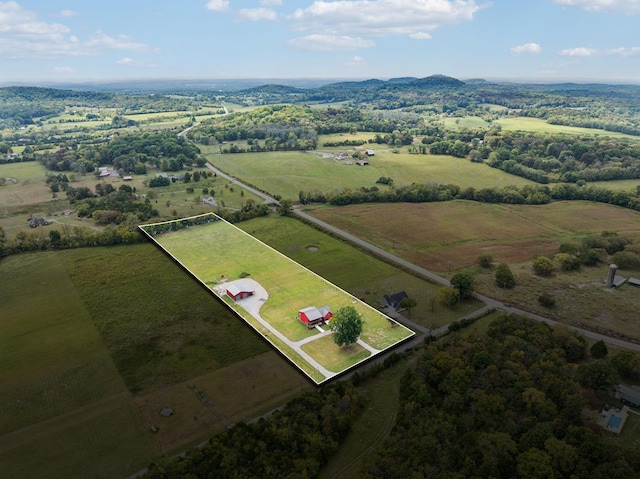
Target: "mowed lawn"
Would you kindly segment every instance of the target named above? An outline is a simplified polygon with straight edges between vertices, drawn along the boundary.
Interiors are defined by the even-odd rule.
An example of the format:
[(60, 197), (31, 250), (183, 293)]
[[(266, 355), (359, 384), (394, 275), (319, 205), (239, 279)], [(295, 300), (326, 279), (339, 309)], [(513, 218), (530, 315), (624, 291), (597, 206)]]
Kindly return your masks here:
[(410, 204), (406, 203), (354, 205), (343, 207), (320, 207), (309, 212), (315, 216), (376, 244), (428, 269), (444, 273), (475, 264), (480, 253), (490, 253), (496, 262), (513, 263), (527, 260), (542, 254), (555, 254), (561, 241), (578, 239), (587, 234), (598, 234), (605, 230), (640, 237), (640, 214), (631, 210), (598, 203), (584, 202), (555, 202), (547, 205), (531, 206), (524, 205), (486, 204), (468, 201), (453, 201), (441, 203)]
[(2, 307), (0, 318), (0, 403), (3, 411), (0, 417), (0, 463), (5, 477), (75, 477), (83, 470), (93, 477), (106, 477), (122, 476), (144, 466), (152, 456), (151, 442), (124, 383), (92, 322), (92, 318), (65, 269), (58, 252), (24, 254), (5, 258), (0, 263), (0, 292)]
[[(382, 350), (410, 336), (412, 332), (402, 327), (392, 327), (386, 317), (371, 307), (361, 302), (321, 277), (308, 270), (234, 226), (222, 221), (210, 223), (156, 236), (155, 240), (203, 282), (212, 288), (226, 280), (236, 280), (247, 274), (265, 288), (269, 297), (260, 310), (261, 317), (293, 342), (318, 334), (316, 329), (309, 330), (296, 319), (298, 310), (311, 306), (320, 307), (328, 304), (334, 312), (344, 306), (353, 305), (363, 317), (365, 325), (361, 338), (373, 347)], [(227, 299), (229, 305), (243, 316), (248, 316), (240, 306)], [(341, 350), (334, 345), (335, 354), (326, 353), (330, 356), (339, 355)], [(249, 317), (247, 321), (264, 334)], [(357, 362), (354, 354), (350, 355), (353, 361)], [(290, 356), (294, 363), (298, 359)]]
[(374, 186), (377, 179), (383, 176), (392, 178), (397, 186), (408, 185), (413, 183), (438, 184), (454, 184), (464, 188), (472, 186), (478, 188), (534, 184), (530, 181), (507, 173), (487, 165), (449, 156), (409, 154), (403, 147), (396, 153), (386, 147), (376, 145), (375, 156), (369, 158), (370, 165), (364, 167), (326, 157), (330, 153), (310, 152), (284, 152), (229, 154), (219, 154), (217, 147), (201, 147), (210, 162), (224, 171), (273, 194), (277, 194), (288, 198), (297, 199), (300, 191), (319, 191), (325, 193), (339, 192), (347, 188), (354, 189)]

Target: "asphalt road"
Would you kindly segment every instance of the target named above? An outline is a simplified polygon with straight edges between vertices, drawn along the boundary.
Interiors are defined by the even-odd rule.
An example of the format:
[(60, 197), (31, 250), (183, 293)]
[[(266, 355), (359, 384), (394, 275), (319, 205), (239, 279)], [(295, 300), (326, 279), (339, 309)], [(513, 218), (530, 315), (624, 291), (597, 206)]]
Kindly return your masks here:
[[(359, 246), (383, 258), (434, 282), (441, 285), (450, 286), (449, 280), (426, 269), (410, 262), (376, 246), (343, 230), (318, 219), (306, 213), (298, 208), (294, 208), (292, 213)], [(546, 317), (516, 308), (486, 296), (475, 293), (475, 298), (485, 303), (487, 308), (500, 310), (525, 317), (554, 326), (562, 324), (570, 330), (578, 332), (586, 337), (596, 340), (602, 340), (606, 343), (634, 351), (640, 352), (640, 344), (612, 337), (577, 327), (564, 325), (564, 324)], [(222, 172), (207, 162), (207, 167), (218, 175), (264, 199), (264, 203), (280, 204), (277, 200), (269, 195), (245, 184), (237, 179)], [(404, 323), (419, 332), (425, 329), (406, 318), (402, 318)], [(434, 333), (440, 333), (447, 330), (448, 325), (437, 329)]]

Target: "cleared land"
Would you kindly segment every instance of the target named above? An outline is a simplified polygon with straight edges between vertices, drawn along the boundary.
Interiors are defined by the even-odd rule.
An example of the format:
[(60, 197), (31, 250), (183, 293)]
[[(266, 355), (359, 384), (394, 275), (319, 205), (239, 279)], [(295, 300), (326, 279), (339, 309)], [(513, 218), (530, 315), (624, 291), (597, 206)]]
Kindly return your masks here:
[(639, 141), (640, 137), (621, 133), (592, 128), (576, 127), (561, 125), (555, 125), (548, 123), (544, 120), (536, 118), (524, 117), (509, 117), (496, 120), (495, 123), (500, 125), (505, 130), (518, 130), (545, 133), (560, 133), (578, 135), (591, 135), (608, 136), (614, 138), (625, 138)]
[[(4, 411), (0, 418), (0, 462), (7, 477), (63, 478), (83, 476), (101, 478), (126, 477), (160, 456), (206, 439), (213, 432), (225, 429), (228, 423), (249, 419), (273, 409), (311, 385), (288, 363), (153, 245), (145, 243), (136, 245), (21, 254), (0, 260), (0, 297), (3, 305), (0, 317), (0, 400)], [(214, 406), (214, 411), (190, 387), (195, 385)], [(158, 413), (167, 406), (175, 409), (175, 415), (165, 418)]]
[[(541, 278), (533, 274), (530, 261), (538, 255), (555, 255), (561, 242), (576, 241), (589, 234), (600, 234), (603, 230), (616, 232), (631, 239), (640, 240), (640, 214), (631, 210), (591, 202), (559, 202), (538, 206), (510, 205), (491, 205), (462, 201), (444, 203), (355, 205), (337, 208), (319, 208), (310, 212), (317, 217), (353, 233), (377, 245), (426, 268), (446, 274), (460, 268), (469, 267), (476, 273), (477, 289), (491, 297), (564, 321), (640, 339), (640, 323), (637, 312), (640, 307), (640, 296), (637, 289), (628, 284), (617, 290), (605, 289), (603, 283), (607, 269), (606, 265), (570, 273), (556, 273), (548, 278)], [(495, 286), (494, 272), (474, 266), (480, 253), (491, 253), (495, 262), (508, 264), (516, 276), (516, 288), (506, 291)], [(548, 310), (539, 305), (537, 298), (543, 291), (556, 296), (557, 308)], [(623, 276), (639, 276), (640, 272), (620, 271)]]
[(297, 199), (300, 191), (313, 191), (328, 192), (341, 191), (346, 188), (372, 187), (381, 176), (394, 178), (396, 186), (414, 183), (439, 184), (455, 184), (463, 188), (471, 186), (478, 188), (533, 184), (530, 180), (514, 176), (484, 164), (473, 163), (468, 160), (449, 156), (410, 154), (401, 149), (399, 153), (394, 153), (388, 149), (377, 149), (374, 157), (369, 158), (370, 165), (364, 167), (333, 159), (330, 152), (293, 152), (226, 154), (218, 154), (218, 146), (212, 147), (201, 147), (206, 157), (215, 165), (231, 175), (239, 177), (263, 190), (286, 197)]
[[(297, 312), (305, 307), (329, 305), (333, 311), (348, 305), (354, 306), (363, 317), (365, 324), (361, 339), (377, 350), (384, 350), (411, 336), (412, 332), (401, 326), (394, 325), (388, 318), (364, 303), (360, 302), (342, 290), (226, 222), (219, 220), (213, 222), (155, 236), (154, 240), (201, 281), (213, 290), (219, 284), (222, 299), (255, 329), (317, 383), (330, 379), (296, 351), (292, 343), (321, 335), (317, 329), (310, 330), (297, 319)], [(286, 335), (287, 342), (274, 335), (272, 330), (268, 330), (242, 307), (242, 300), (234, 302), (224, 294), (224, 283), (241, 278), (248, 275), (266, 290), (268, 297), (260, 309), (260, 315), (274, 330)], [(364, 360), (362, 352), (356, 347), (346, 350), (333, 345), (333, 350), (326, 349), (316, 350), (307, 343), (308, 353), (319, 364), (327, 368), (337, 368), (339, 364), (341, 369), (333, 372), (340, 372)], [(153, 231), (153, 224), (143, 227), (148, 232)]]
[(459, 304), (454, 310), (442, 306), (436, 300), (438, 286), (399, 269), (351, 246), (346, 243), (293, 218), (278, 216), (255, 218), (238, 224), (239, 227), (311, 270), (374, 307), (379, 307), (384, 295), (404, 291), (417, 301), (417, 306), (407, 313), (411, 320), (427, 328), (438, 327), (449, 323), (482, 307), (482, 303), (473, 300)]

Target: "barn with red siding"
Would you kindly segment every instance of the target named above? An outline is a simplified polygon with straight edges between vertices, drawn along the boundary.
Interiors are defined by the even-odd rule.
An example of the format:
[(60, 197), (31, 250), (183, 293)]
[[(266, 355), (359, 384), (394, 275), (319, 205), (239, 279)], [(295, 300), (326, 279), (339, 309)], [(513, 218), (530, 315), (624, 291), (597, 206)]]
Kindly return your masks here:
[(233, 283), (228, 286), (226, 290), (226, 294), (234, 301), (238, 301), (253, 295), (255, 291), (250, 287), (244, 284), (240, 283)]
[(333, 315), (329, 307), (325, 306), (321, 308), (317, 308), (313, 306), (303, 309), (298, 311), (298, 319), (310, 329), (314, 327), (319, 324), (323, 324), (324, 323), (333, 317)]

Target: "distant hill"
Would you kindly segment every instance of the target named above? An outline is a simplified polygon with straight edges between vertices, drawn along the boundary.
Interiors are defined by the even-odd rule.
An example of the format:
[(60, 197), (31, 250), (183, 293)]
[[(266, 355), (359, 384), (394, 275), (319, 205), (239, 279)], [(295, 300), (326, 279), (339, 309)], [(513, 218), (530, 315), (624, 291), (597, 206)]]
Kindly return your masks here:
[(252, 93), (282, 94), (299, 94), (304, 92), (305, 90), (296, 87), (277, 84), (267, 84), (243, 90), (243, 92)]
[(408, 83), (407, 85), (413, 87), (453, 87), (457, 88), (461, 87), (465, 85), (465, 83), (455, 78), (444, 75), (433, 75), (428, 77), (417, 79)]
[(398, 78), (392, 78), (388, 80), (388, 83), (394, 84), (401, 83), (409, 83), (419, 79), (416, 77), (400, 77)]

